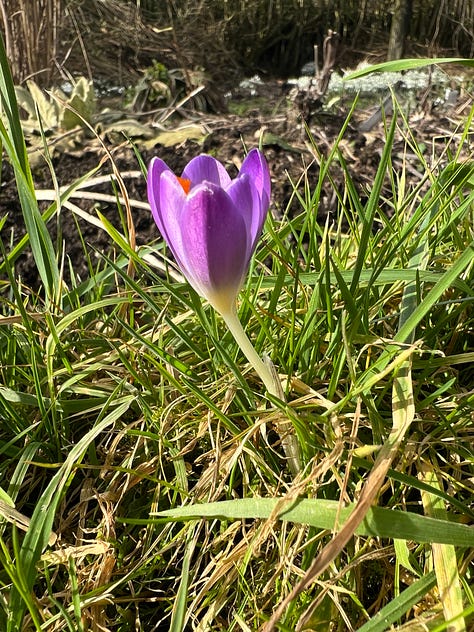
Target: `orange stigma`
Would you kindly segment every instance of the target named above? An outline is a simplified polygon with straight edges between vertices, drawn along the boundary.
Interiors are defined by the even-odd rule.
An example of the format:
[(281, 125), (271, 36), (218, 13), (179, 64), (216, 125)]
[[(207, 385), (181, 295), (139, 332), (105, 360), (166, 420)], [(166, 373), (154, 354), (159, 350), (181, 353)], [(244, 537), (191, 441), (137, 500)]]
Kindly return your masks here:
[(186, 194), (186, 196), (189, 192), (191, 187), (191, 182), (190, 180), (185, 178), (177, 177), (178, 180)]

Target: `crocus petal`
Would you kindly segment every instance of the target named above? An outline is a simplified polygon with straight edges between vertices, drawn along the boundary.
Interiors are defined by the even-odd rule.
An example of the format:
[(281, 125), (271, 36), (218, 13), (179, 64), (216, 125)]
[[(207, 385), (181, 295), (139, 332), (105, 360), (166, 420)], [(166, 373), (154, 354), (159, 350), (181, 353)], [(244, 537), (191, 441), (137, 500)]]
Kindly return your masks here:
[(153, 216), (161, 232), (160, 221), (160, 175), (166, 171), (172, 171), (162, 159), (155, 157), (150, 162), (147, 179), (147, 194)]
[(190, 180), (192, 187), (193, 187), (205, 181), (210, 182), (224, 188), (228, 186), (231, 180), (229, 175), (221, 163), (211, 156), (206, 154), (202, 154), (192, 159), (186, 166), (182, 174), (182, 178)]
[(268, 166), (262, 153), (257, 149), (252, 149), (248, 154), (244, 160), (239, 173), (239, 177), (247, 173), (254, 184), (262, 200), (262, 204), (264, 208), (268, 209), (271, 193), (271, 181)]
[(183, 262), (183, 246), (179, 221), (186, 199), (186, 194), (176, 176), (169, 170), (162, 171), (157, 184), (153, 186), (154, 197), (149, 197), (152, 213), (160, 232), (170, 248), (175, 258), (178, 265), (182, 268)]
[(155, 222), (181, 270), (192, 286), (223, 315), (231, 312), (261, 231), (269, 207), (271, 186), (268, 168), (263, 155), (257, 150), (252, 150), (244, 161), (239, 175), (232, 181), (221, 163), (209, 155), (201, 155), (190, 161), (184, 170), (181, 178), (177, 177), (160, 158), (152, 159), (148, 173), (148, 197)]
[(211, 303), (221, 313), (227, 312), (231, 308), (240, 289), (247, 266), (246, 254), (248, 247), (248, 236), (246, 223), (232, 200), (223, 189), (213, 183), (206, 183), (193, 190), (187, 198), (180, 220), (183, 247), (185, 258), (183, 272), (195, 289)]
[(233, 201), (235, 206), (241, 214), (246, 224), (248, 236), (247, 254), (246, 258), (247, 262), (249, 261), (261, 232), (262, 226), (266, 216), (267, 209), (263, 209), (261, 201), (257, 190), (247, 174), (244, 174), (232, 181), (226, 192)]

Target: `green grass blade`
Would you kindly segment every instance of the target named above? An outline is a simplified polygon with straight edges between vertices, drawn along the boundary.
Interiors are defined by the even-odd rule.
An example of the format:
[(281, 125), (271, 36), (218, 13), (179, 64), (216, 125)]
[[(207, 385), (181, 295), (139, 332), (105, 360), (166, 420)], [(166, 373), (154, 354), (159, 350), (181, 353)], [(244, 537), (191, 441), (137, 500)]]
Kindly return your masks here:
[(433, 589), (436, 584), (436, 577), (433, 571), (425, 576), (417, 580), (399, 595), (376, 613), (370, 620), (358, 629), (359, 632), (386, 632), (391, 624), (396, 622), (411, 608), (416, 604), (421, 601), (428, 592)]
[[(353, 506), (341, 507), (337, 501), (318, 499), (303, 499), (294, 503), (287, 509), (278, 510), (282, 505), (282, 498), (246, 498), (237, 500), (191, 505), (156, 513), (154, 516), (177, 521), (202, 518), (231, 519), (249, 519), (254, 518), (267, 519), (276, 512), (280, 520), (305, 524), (321, 529), (334, 530), (338, 517), (341, 526), (353, 511)], [(391, 510), (380, 507), (371, 507), (356, 532), (360, 535), (403, 539), (421, 542), (440, 542), (466, 547), (474, 546), (474, 531), (467, 525), (427, 517), (417, 514)]]
[(446, 271), (424, 298), (422, 301), (405, 320), (402, 326), (394, 337), (394, 341), (399, 342), (403, 342), (411, 337), (413, 332), (422, 320), (446, 291), (452, 287), (468, 266), (473, 264), (474, 254), (474, 241), (472, 241), (451, 267), (446, 270)]
[(362, 231), (358, 248), (358, 252), (350, 288), (353, 295), (359, 283), (359, 279), (368, 254), (370, 239), (372, 234), (375, 215), (379, 204), (381, 191), (389, 162), (397, 123), (397, 117), (394, 113), (387, 135), (386, 140), (375, 178), (364, 213), (364, 216), (359, 218), (362, 223)]
[(470, 67), (474, 66), (474, 60), (463, 58), (435, 58), (431, 59), (421, 58), (415, 58), (413, 59), (405, 59), (388, 61), (372, 65), (349, 74), (344, 79), (347, 81), (362, 77), (375, 72), (398, 72), (412, 70), (438, 64), (458, 64)]
[(0, 118), (0, 140), (3, 144), (14, 169), (18, 192), (24, 219), (29, 237), (34, 258), (48, 298), (54, 305), (58, 302), (60, 295), (60, 276), (55, 253), (50, 234), (38, 208), (31, 171), (27, 157), (26, 146), (24, 138), (11, 74), (2, 36), (0, 35), (0, 102), (8, 122), (8, 129)]
[(197, 527), (189, 529), (186, 538), (186, 548), (183, 560), (181, 575), (181, 579), (174, 604), (169, 632), (182, 632), (185, 628), (186, 612), (186, 608), (188, 597), (188, 591), (190, 580), (190, 572), (191, 560), (197, 544), (200, 531), (199, 524)]
[[(432, 543), (433, 564), (437, 580), (437, 584), (446, 621), (454, 621), (449, 627), (450, 632), (466, 632), (466, 626), (463, 616), (463, 600), (455, 547), (449, 544)], [(438, 497), (426, 492), (422, 492), (422, 500), (426, 515), (432, 517), (445, 520), (449, 517), (443, 501)], [(432, 464), (424, 463), (419, 477), (434, 487), (439, 487), (439, 482)]]

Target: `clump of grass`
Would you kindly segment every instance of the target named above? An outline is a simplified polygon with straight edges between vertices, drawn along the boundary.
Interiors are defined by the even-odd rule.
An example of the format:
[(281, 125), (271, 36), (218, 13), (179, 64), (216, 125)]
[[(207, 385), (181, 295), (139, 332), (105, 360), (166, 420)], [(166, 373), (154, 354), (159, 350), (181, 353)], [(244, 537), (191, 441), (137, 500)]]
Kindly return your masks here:
[[(1, 87), (2, 101), (10, 104), (10, 122), (0, 130), (16, 171), (24, 213), (30, 222), (28, 236), (43, 283), (43, 297), (36, 299), (16, 281), (12, 251), (3, 243), (3, 271), (9, 281), (2, 288), (0, 330), (0, 482), (0, 628), (6, 630), (254, 630), (258, 629), (383, 631), (392, 624), (399, 629), (467, 630), (474, 608), (472, 592), (472, 486), (473, 234), (474, 170), (467, 144), (473, 112), (462, 129), (428, 160), (399, 112), (386, 125), (386, 144), (373, 185), (362, 202), (343, 156), (344, 127), (327, 155), (308, 137), (319, 170), (318, 181), (304, 180), (303, 194), (294, 186), (302, 212), (277, 222), (270, 218), (241, 298), (240, 317), (260, 354), (268, 353), (280, 374), (288, 403), (264, 399), (258, 377), (249, 369), (221, 320), (182, 282), (161, 243), (137, 248), (124, 208), (122, 232), (100, 217), (96, 219), (111, 236), (111, 250), (81, 283), (66, 288), (47, 239), (47, 222), (58, 210), (55, 202), (42, 217), (37, 210), (8, 79)], [(302, 446), (303, 470), (296, 478), (290, 473), (277, 432), (283, 417)], [(320, 226), (316, 217), (321, 194), (332, 188), (335, 169), (345, 172), (345, 190), (335, 188), (338, 220)], [(407, 158), (398, 171), (391, 164), (394, 138), (403, 138), (424, 176), (415, 186), (406, 184)], [(127, 207), (126, 191), (118, 186), (117, 205)], [(74, 187), (61, 194), (64, 204)]]

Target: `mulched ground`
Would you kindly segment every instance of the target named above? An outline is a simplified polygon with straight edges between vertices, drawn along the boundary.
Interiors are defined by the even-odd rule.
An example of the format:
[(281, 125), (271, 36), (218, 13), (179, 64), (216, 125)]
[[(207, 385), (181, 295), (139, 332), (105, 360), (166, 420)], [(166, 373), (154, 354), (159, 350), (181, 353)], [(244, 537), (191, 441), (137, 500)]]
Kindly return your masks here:
[[(263, 134), (265, 154), (271, 170), (273, 185), (272, 211), (277, 217), (289, 210), (290, 214), (302, 211), (294, 195), (293, 184), (302, 191), (301, 177), (306, 172), (310, 185), (316, 183), (318, 174), (318, 159), (302, 124), (301, 114), (295, 106), (288, 106), (287, 86), (280, 81), (263, 86), (267, 106), (247, 110), (244, 116), (226, 113), (217, 115), (180, 112), (166, 122), (169, 129), (191, 123), (199, 124), (206, 132), (203, 140), (185, 140), (173, 146), (158, 145), (147, 149), (137, 140), (138, 149), (146, 165), (154, 155), (160, 155), (178, 174), (191, 158), (202, 152), (211, 153), (227, 165), (231, 175), (235, 175), (243, 155), (243, 146), (250, 148), (257, 145)], [(362, 199), (373, 181), (384, 143), (383, 123), (379, 123), (371, 131), (363, 132), (358, 127), (371, 113), (366, 110), (356, 110), (340, 146)], [(85, 279), (88, 275), (82, 239), (91, 251), (110, 252), (112, 240), (107, 233), (64, 208), (49, 224), (52, 238), (63, 243), (78, 279)], [(412, 131), (419, 142), (423, 141), (430, 153), (435, 145), (439, 156), (446, 141), (468, 114), (472, 99), (464, 94), (453, 107), (436, 106), (435, 99), (425, 98), (424, 103), (411, 116)], [(112, 174), (112, 166), (101, 143), (91, 135), (82, 133), (77, 142), (53, 154), (53, 167), (58, 186), (68, 185), (102, 162), (101, 170), (94, 176)], [(0, 235), (7, 252), (24, 234), (24, 225), (13, 172), (5, 158), (2, 162), (0, 186), (0, 218), (8, 215)], [(130, 200), (146, 202), (145, 178), (139, 173), (140, 168), (135, 151), (129, 144), (117, 144), (103, 137), (119, 173), (135, 172), (133, 176), (124, 178)], [(318, 153), (327, 154), (340, 131), (350, 106), (349, 102), (330, 112), (318, 109), (310, 116), (309, 124)], [(133, 215), (138, 244), (149, 243), (159, 236), (148, 209), (133, 207)], [(15, 262), (15, 273), (27, 287), (37, 288), (38, 282), (34, 261), (27, 247)], [(94, 216), (96, 207), (116, 226), (120, 226), (116, 203), (96, 202), (86, 197), (72, 201), (83, 210)], [(337, 212), (337, 198), (329, 185), (322, 195), (318, 215), (322, 221)], [(53, 182), (48, 165), (35, 161), (34, 177), (37, 189), (51, 189)], [(408, 178), (418, 182), (421, 176), (419, 162), (408, 154)], [(394, 166), (404, 161), (404, 143), (400, 136), (394, 145)], [(344, 189), (344, 172), (335, 165), (331, 172), (337, 188)], [(108, 178), (105, 182), (89, 189), (101, 193), (114, 194)], [(0, 266), (0, 280), (7, 277)], [(47, 202), (40, 202), (41, 209), (46, 209)], [(154, 125), (151, 114), (147, 124)]]

